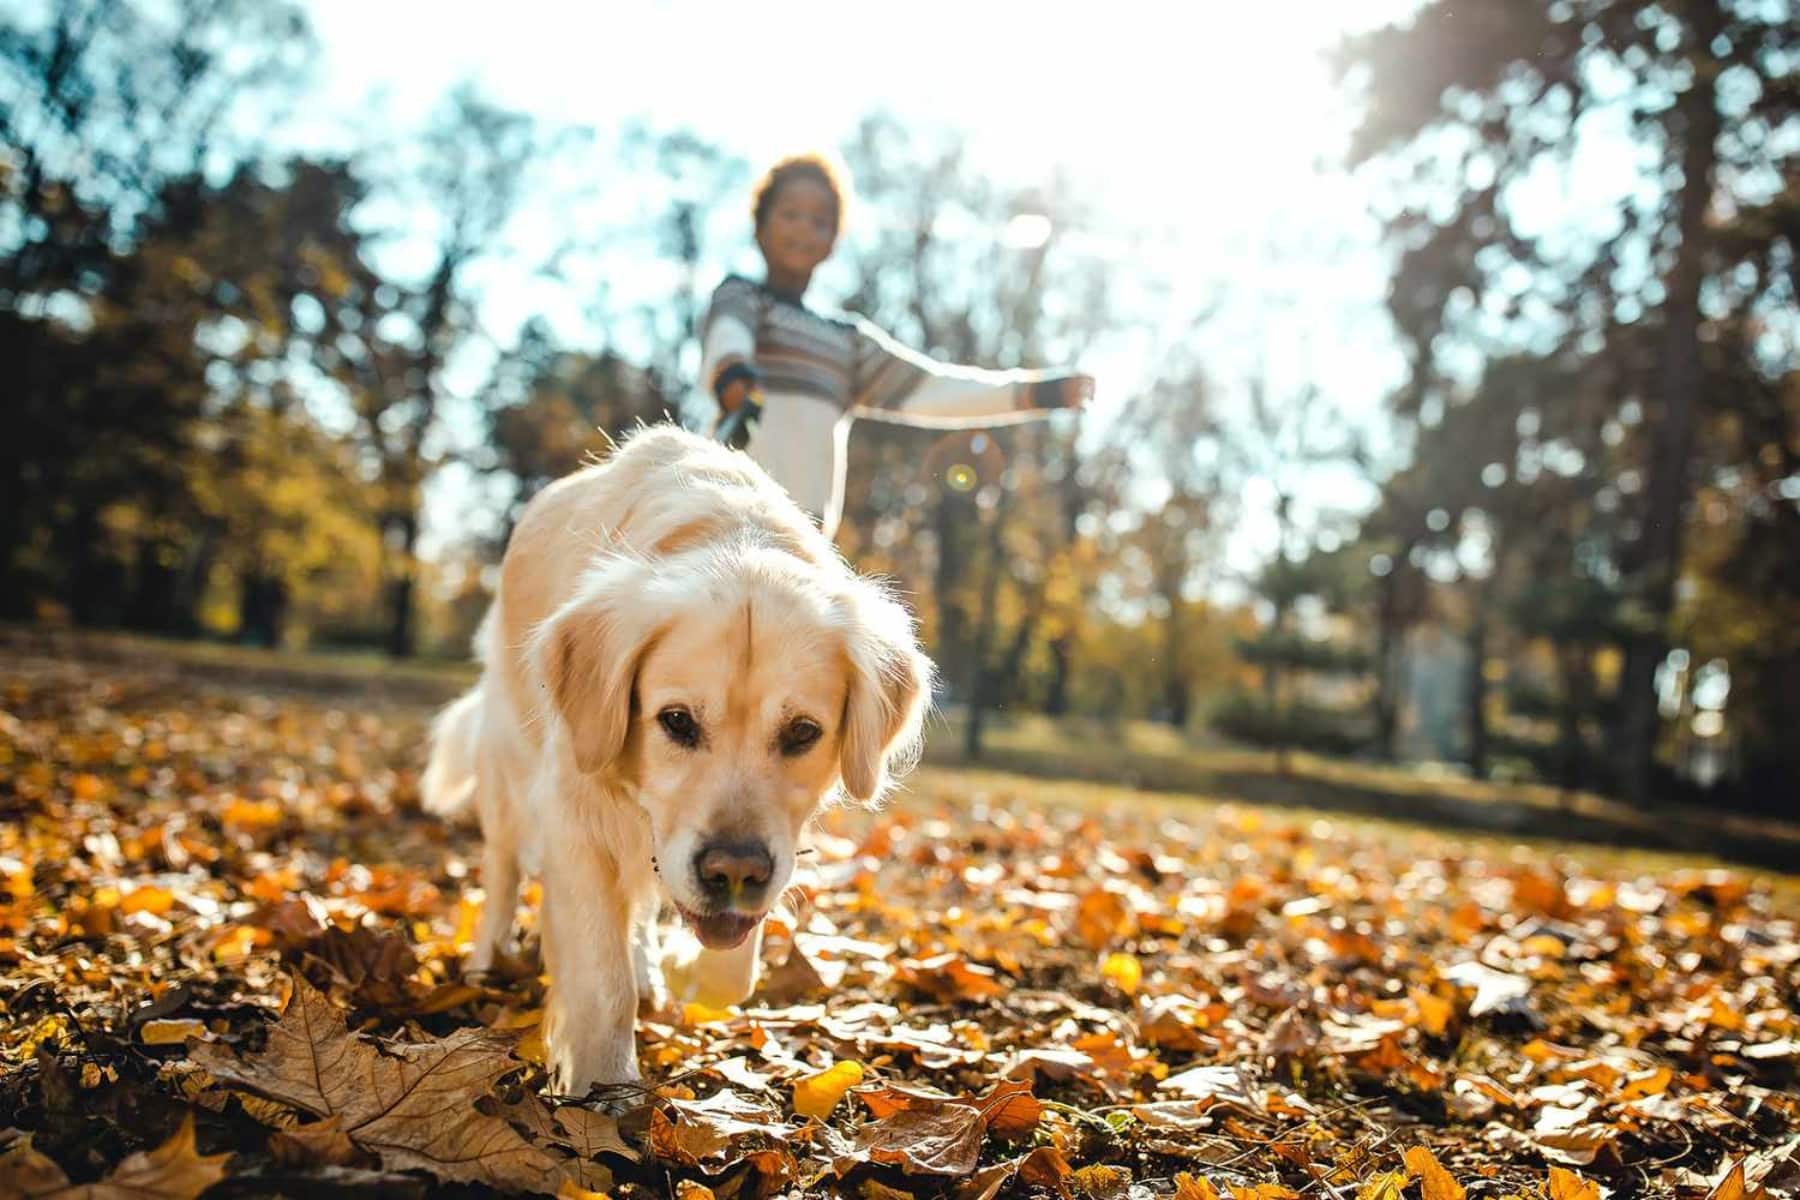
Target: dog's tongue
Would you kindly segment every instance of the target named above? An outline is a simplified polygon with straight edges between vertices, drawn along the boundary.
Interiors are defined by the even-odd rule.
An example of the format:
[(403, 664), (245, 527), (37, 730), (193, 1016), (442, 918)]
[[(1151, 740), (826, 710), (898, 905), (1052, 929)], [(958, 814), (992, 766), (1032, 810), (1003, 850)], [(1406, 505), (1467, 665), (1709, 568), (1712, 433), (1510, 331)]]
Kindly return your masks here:
[(730, 949), (742, 943), (756, 927), (760, 920), (760, 916), (728, 911), (706, 915), (693, 914), (684, 911), (684, 915), (703, 945), (709, 949), (718, 950)]

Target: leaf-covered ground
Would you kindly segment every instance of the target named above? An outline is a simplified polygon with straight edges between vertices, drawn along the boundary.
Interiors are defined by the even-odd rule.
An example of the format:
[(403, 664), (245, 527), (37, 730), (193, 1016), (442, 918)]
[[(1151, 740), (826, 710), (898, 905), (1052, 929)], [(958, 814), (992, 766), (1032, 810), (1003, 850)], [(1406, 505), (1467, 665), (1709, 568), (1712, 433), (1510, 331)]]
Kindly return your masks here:
[(465, 981), (459, 963), (479, 910), (474, 837), (415, 812), (426, 710), (314, 693), (268, 696), (183, 685), (170, 673), (9, 656), (0, 671), (0, 1196), (382, 1195), (523, 1192), (732, 1200), (784, 1195), (987, 1197), (1389, 1200), (1677, 1195), (1734, 1200), (1799, 1184), (1800, 932), (1792, 883), (1611, 855), (1552, 856), (1408, 831), (991, 775), (927, 771), (885, 814), (832, 813), (790, 922), (772, 932), (764, 991), (743, 1009), (667, 1008), (639, 1022), (641, 1062), (654, 1087), (615, 1121), (598, 1104), (540, 1094), (542, 981), (527, 960), (499, 980)]

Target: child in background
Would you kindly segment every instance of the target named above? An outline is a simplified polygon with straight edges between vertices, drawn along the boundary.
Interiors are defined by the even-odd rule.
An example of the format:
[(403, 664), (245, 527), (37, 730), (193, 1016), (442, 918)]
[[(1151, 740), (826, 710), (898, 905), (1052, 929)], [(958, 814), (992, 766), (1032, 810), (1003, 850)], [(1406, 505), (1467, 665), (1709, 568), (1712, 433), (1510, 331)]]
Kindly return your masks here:
[(715, 291), (701, 329), (702, 372), (721, 408), (718, 437), (748, 452), (833, 537), (841, 515), (849, 422), (858, 415), (878, 415), (887, 420), (926, 427), (965, 428), (1009, 423), (1057, 409), (1080, 408), (1092, 397), (1092, 379), (1084, 375), (1023, 371), (987, 371), (945, 365), (905, 348), (865, 320), (833, 320), (806, 309), (802, 300), (813, 274), (834, 249), (844, 207), (844, 192), (832, 168), (821, 158), (808, 155), (781, 160), (762, 178), (754, 192), (755, 237), (767, 267), (763, 283), (731, 275)]

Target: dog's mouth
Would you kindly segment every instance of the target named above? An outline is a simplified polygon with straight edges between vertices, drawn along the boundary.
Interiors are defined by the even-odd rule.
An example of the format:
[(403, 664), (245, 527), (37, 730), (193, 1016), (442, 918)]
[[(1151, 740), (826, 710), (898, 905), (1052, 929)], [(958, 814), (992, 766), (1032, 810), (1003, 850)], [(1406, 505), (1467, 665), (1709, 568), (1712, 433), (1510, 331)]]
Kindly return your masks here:
[(677, 905), (679, 912), (702, 944), (708, 949), (723, 950), (734, 948), (742, 944), (760, 922), (763, 914), (754, 914), (728, 910), (705, 914), (697, 913), (683, 906)]

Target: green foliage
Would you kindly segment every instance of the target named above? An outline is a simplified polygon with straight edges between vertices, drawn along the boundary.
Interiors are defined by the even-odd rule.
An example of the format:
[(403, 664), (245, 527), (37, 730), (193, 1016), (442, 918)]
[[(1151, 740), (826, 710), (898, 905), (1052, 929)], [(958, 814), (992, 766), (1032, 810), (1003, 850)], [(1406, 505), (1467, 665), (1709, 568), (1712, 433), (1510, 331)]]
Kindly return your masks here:
[(1357, 753), (1369, 743), (1369, 732), (1360, 716), (1305, 702), (1291, 702), (1275, 708), (1248, 692), (1229, 693), (1209, 714), (1210, 727), (1222, 735), (1250, 745), (1267, 748), (1306, 750), (1324, 754), (1345, 756)]
[(1367, 650), (1357, 646), (1340, 644), (1323, 638), (1314, 638), (1292, 631), (1269, 631), (1252, 638), (1233, 641), (1234, 650), (1244, 662), (1260, 668), (1284, 668), (1315, 673), (1359, 675), (1369, 670), (1373, 659)]

